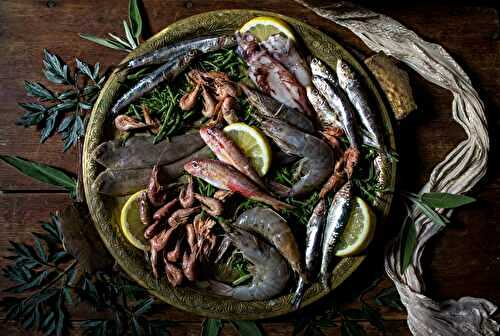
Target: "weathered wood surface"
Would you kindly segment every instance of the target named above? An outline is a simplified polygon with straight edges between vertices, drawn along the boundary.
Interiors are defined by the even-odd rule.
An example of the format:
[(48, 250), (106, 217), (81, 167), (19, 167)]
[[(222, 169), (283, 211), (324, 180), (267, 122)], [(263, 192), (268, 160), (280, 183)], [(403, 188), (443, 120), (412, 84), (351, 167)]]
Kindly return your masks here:
[[(375, 9), (396, 18), (428, 40), (440, 43), (455, 57), (468, 73), (486, 104), (492, 139), (491, 160), (487, 178), (474, 194), (478, 198), (478, 202), (457, 211), (449, 228), (434, 240), (425, 257), (426, 281), (430, 295), (439, 299), (456, 298), (465, 295), (484, 297), (500, 304), (500, 225), (500, 200), (497, 195), (500, 189), (499, 153), (495, 138), (500, 130), (500, 63), (499, 20), (497, 10), (486, 5), (475, 5), (472, 1), (454, 5), (450, 0), (449, 5), (379, 5)], [(44, 81), (41, 69), (42, 48), (47, 48), (67, 60), (76, 57), (92, 62), (100, 61), (104, 65), (114, 65), (125, 55), (79, 39), (77, 33), (82, 32), (103, 36), (108, 32), (122, 32), (121, 21), (127, 14), (126, 0), (48, 1), (0, 1), (0, 44), (2, 51), (0, 62), (0, 154), (13, 154), (75, 171), (77, 164), (76, 151), (62, 152), (62, 144), (58, 136), (40, 146), (38, 133), (33, 129), (24, 129), (14, 125), (15, 120), (22, 114), (16, 103), (26, 99), (22, 86), (22, 80)], [(464, 137), (462, 130), (450, 120), (452, 97), (446, 92), (430, 85), (411, 72), (419, 110), (396, 126), (400, 157), (398, 188), (414, 191), (423, 184), (433, 166)], [(47, 219), (50, 214), (69, 202), (67, 196), (53, 188), (24, 177), (5, 165), (0, 164), (0, 244), (0, 257), (5, 256), (8, 240), (23, 240), (29, 237), (29, 232), (38, 230), (38, 221)], [(250, 7), (246, 1), (182, 1), (144, 0), (150, 31), (156, 32), (175, 20), (209, 10)], [(349, 32), (317, 17), (289, 0), (255, 0), (250, 6), (255, 9), (269, 10), (299, 18), (321, 29), (348, 47), (367, 54), (366, 48)], [(335, 297), (364, 286), (382, 270), (381, 253), (374, 253)], [(163, 314), (166, 318), (180, 322), (179, 326), (173, 329), (173, 335), (199, 335), (202, 318), (169, 307)], [(388, 335), (408, 335), (403, 314), (386, 308), (381, 309)], [(291, 315), (261, 323), (267, 335), (290, 335), (295, 316)], [(95, 315), (87, 307), (74, 307), (75, 328), (73, 334), (80, 335), (78, 322)], [(5, 334), (19, 335), (28, 334), (8, 323)], [(368, 299), (391, 283), (385, 280), (367, 295)], [(393, 222), (382, 235), (389, 235), (397, 229), (398, 223)], [(339, 335), (339, 327), (325, 330), (328, 335)], [(224, 335), (233, 335), (234, 331), (228, 325), (224, 330)], [(368, 335), (378, 334), (373, 328), (366, 324)], [(355, 306), (356, 302), (344, 297), (347, 306)], [(0, 289), (9, 285), (0, 276)], [(324, 302), (310, 309), (322, 310)]]

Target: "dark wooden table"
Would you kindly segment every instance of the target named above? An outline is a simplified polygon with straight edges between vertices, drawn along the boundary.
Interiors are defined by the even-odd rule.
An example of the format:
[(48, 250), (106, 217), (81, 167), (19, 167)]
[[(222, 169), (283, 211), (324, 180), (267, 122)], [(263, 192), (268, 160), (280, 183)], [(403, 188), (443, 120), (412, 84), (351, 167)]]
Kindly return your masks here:
[[(425, 256), (426, 280), (429, 295), (438, 299), (456, 298), (467, 295), (487, 298), (498, 304), (500, 300), (500, 201), (498, 194), (500, 187), (499, 151), (495, 140), (500, 124), (500, 43), (499, 39), (500, 27), (498, 13), (495, 9), (486, 5), (471, 5), (464, 1), (461, 6), (441, 5), (387, 6), (374, 9), (396, 18), (428, 40), (440, 43), (450, 52), (469, 74), (486, 105), (492, 139), (491, 159), (487, 176), (474, 193), (479, 202), (456, 211), (449, 227), (432, 242)], [(92, 63), (99, 61), (105, 65), (115, 64), (125, 55), (79, 39), (77, 33), (84, 32), (102, 36), (109, 31), (121, 32), (121, 20), (127, 16), (127, 0), (89, 1), (65, 0), (44, 1), (24, 0), (5, 0), (0, 2), (0, 43), (2, 54), (0, 61), (0, 153), (17, 155), (74, 171), (77, 167), (77, 156), (73, 149), (63, 155), (61, 141), (56, 135), (44, 144), (39, 144), (39, 134), (33, 129), (24, 129), (14, 125), (15, 120), (22, 114), (16, 103), (24, 100), (23, 80), (45, 81), (41, 71), (42, 48), (47, 48), (66, 59), (78, 57)], [(432, 168), (464, 137), (463, 131), (451, 121), (451, 95), (411, 73), (411, 78), (420, 108), (409, 118), (396, 126), (400, 155), (399, 188), (415, 192), (423, 184)], [(8, 240), (21, 240), (29, 238), (29, 232), (38, 230), (38, 222), (70, 202), (65, 192), (24, 177), (6, 165), (0, 164), (0, 257), (6, 256)], [(329, 34), (348, 47), (367, 54), (368, 50), (350, 32), (316, 16), (290, 0), (218, 1), (197, 0), (189, 1), (144, 0), (150, 31), (156, 32), (173, 21), (195, 14), (216, 9), (247, 8), (270, 10), (301, 19)], [(173, 330), (174, 335), (199, 335), (202, 318), (169, 307), (163, 314), (165, 318), (180, 322)], [(408, 335), (404, 314), (387, 308), (380, 308), (388, 335)], [(382, 271), (381, 255), (368, 259), (361, 269), (357, 271), (344, 288), (351, 288)], [(261, 323), (263, 330), (269, 335), (291, 335), (292, 322), (299, 315), (292, 315)], [(72, 313), (76, 334), (80, 321), (95, 313), (77, 306)], [(7, 323), (1, 334), (20, 335), (23, 331), (11, 323)], [(385, 278), (367, 297), (390, 284)], [(366, 322), (361, 322), (368, 334), (379, 334)], [(339, 326), (323, 330), (328, 334), (335, 335), (340, 334)], [(230, 327), (225, 327), (224, 335), (235, 334)], [(0, 277), (0, 289), (7, 286), (6, 280)], [(322, 309), (320, 305), (311, 307), (310, 311)], [(357, 303), (346, 301), (347, 306)], [(390, 226), (396, 230), (397, 222)]]

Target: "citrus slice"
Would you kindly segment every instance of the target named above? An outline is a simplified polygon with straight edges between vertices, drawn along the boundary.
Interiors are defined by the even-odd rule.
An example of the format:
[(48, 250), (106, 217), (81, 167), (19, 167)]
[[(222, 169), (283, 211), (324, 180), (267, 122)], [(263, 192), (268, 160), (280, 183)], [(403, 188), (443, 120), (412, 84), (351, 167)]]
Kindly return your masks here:
[(351, 211), (350, 217), (345, 229), (340, 238), (335, 250), (335, 255), (341, 257), (356, 255), (363, 251), (370, 243), (374, 235), (376, 223), (376, 218), (371, 208), (367, 205), (365, 201), (358, 197), (356, 197), (355, 202)]
[(120, 222), (121, 228), (124, 235), (127, 240), (138, 249), (146, 250), (149, 248), (147, 240), (144, 237), (144, 231), (147, 227), (141, 223), (139, 209), (139, 198), (142, 192), (144, 192), (147, 190), (141, 190), (130, 196), (123, 206), (121, 211)]
[(270, 146), (265, 136), (256, 128), (243, 123), (234, 123), (225, 127), (223, 131), (238, 146), (245, 156), (249, 158), (254, 168), (260, 176), (266, 175), (270, 167), (272, 154)]
[(264, 41), (268, 39), (269, 36), (280, 33), (289, 38), (290, 40), (295, 41), (295, 37), (289, 25), (284, 21), (280, 19), (273, 17), (264, 16), (260, 16), (253, 19), (244, 24), (240, 29), (240, 33), (250, 33), (260, 41)]

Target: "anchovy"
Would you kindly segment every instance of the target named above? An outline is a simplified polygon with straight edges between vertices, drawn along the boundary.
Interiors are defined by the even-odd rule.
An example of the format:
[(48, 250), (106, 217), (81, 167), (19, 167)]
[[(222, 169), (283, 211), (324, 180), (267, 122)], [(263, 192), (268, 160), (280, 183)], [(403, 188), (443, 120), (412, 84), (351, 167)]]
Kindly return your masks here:
[[(321, 247), (323, 232), (325, 224), (326, 208), (326, 201), (322, 198), (315, 207), (307, 225), (306, 238), (305, 263), (306, 273), (309, 280), (312, 280), (312, 278), (315, 273), (318, 258), (321, 251)], [(304, 294), (305, 293), (306, 283), (304, 279), (300, 278), (294, 295), (292, 301), (293, 309), (295, 310), (299, 308)]]
[(328, 279), (331, 273), (335, 247), (348, 221), (353, 204), (353, 186), (351, 181), (348, 181), (335, 195), (329, 209), (326, 221), (326, 225), (322, 243), (322, 255), (320, 277), (322, 283), (326, 288), (328, 285)]
[(153, 51), (140, 56), (120, 65), (119, 68), (123, 68), (132, 69), (146, 65), (160, 64), (179, 57), (186, 53), (192, 49), (196, 49), (203, 53), (212, 52), (224, 48), (230, 48), (236, 46), (236, 40), (234, 36), (230, 35), (222, 35), (224, 36), (212, 37), (204, 37), (181, 41)]
[(167, 80), (172, 80), (186, 69), (189, 64), (201, 53), (195, 49), (192, 49), (186, 54), (182, 55), (175, 59), (169, 61), (143, 78), (120, 98), (111, 109), (111, 114), (115, 115), (125, 107), (156, 87), (161, 83)]
[(334, 127), (344, 129), (339, 119), (338, 113), (332, 109), (326, 100), (320, 92), (313, 86), (306, 87), (307, 96), (313, 108), (316, 112), (318, 119), (320, 123), (323, 128)]
[(337, 82), (332, 82), (320, 76), (313, 75), (313, 82), (317, 89), (321, 93), (332, 108), (339, 112), (339, 116), (345, 133), (352, 147), (358, 149), (359, 145), (358, 135), (356, 131), (356, 126), (354, 110), (348, 98), (339, 86)]
[(310, 64), (312, 75), (314, 75), (319, 76), (329, 81), (333, 82), (337, 82), (338, 80), (334, 72), (331, 71), (326, 64), (321, 61), (317, 58), (313, 58), (310, 60)]
[(313, 124), (309, 118), (303, 113), (293, 108), (287, 106), (279, 102), (273, 98), (251, 89), (244, 85), (240, 84), (241, 89), (245, 94), (249, 103), (256, 108), (258, 114), (263, 117), (276, 118), (284, 121), (308, 133), (314, 133), (315, 129)]
[(264, 40), (261, 44), (268, 52), (270, 54), (283, 65), (295, 76), (299, 83), (306, 87), (311, 84), (311, 74), (306, 62), (300, 54), (292, 41), (288, 38), (280, 34), (271, 35), (265, 42)]
[(376, 115), (371, 107), (370, 108), (368, 97), (357, 73), (343, 60), (339, 59), (337, 63), (337, 73), (339, 85), (346, 93), (358, 113), (361, 122), (368, 132), (373, 141), (374, 145), (382, 150), (385, 149), (383, 135), (379, 126)]
[(182, 135), (173, 137), (168, 141), (166, 140), (153, 145), (151, 137), (139, 136), (135, 136), (131, 138), (123, 144), (121, 140), (111, 140), (103, 143), (96, 147), (92, 154), (93, 159), (106, 168), (122, 169), (141, 168), (152, 167), (156, 164), (162, 165), (171, 163), (189, 155), (203, 147), (204, 143), (198, 132), (193, 132)]

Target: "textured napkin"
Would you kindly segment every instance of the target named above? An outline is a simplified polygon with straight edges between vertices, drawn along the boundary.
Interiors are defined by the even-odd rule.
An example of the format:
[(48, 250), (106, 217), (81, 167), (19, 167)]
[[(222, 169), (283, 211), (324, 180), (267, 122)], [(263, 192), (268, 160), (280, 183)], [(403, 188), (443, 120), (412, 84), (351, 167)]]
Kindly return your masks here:
[[(372, 50), (390, 55), (406, 64), (427, 80), (451, 92), (454, 98), (452, 106), (453, 118), (465, 131), (467, 138), (456, 146), (433, 170), (422, 191), (443, 192), (459, 194), (465, 193), (475, 186), (486, 172), (489, 146), (489, 140), (483, 104), (465, 72), (440, 45), (427, 42), (395, 20), (387, 16), (379, 14), (350, 3), (343, 2), (325, 6), (316, 6), (309, 1), (294, 0), (314, 11), (318, 15), (349, 29), (356, 35)], [(417, 209), (413, 208), (417, 237), (417, 243), (412, 262), (402, 275), (400, 268), (400, 237), (396, 238), (388, 248), (385, 259), (386, 272), (395, 284), (408, 313), (408, 325), (413, 335), (423, 336), (436, 335), (450, 336), (461, 335), (497, 335), (500, 329), (500, 325), (490, 317), (496, 311), (496, 305), (484, 299), (468, 297), (440, 302), (435, 301), (425, 295), (425, 286), (423, 282), (421, 259), (425, 245), (429, 240), (443, 228), (430, 220)], [(450, 216), (451, 212), (447, 211), (445, 215)]]

